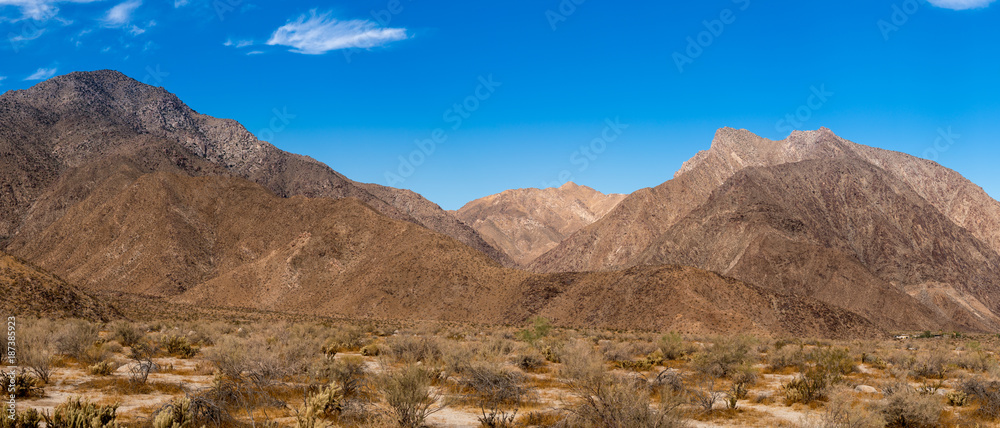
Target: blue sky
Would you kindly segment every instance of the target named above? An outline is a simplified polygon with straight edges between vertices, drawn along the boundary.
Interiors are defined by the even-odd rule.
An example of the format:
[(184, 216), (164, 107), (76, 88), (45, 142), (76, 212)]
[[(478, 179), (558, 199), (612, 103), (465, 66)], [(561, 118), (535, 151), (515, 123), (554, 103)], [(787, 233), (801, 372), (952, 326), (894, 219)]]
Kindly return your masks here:
[(984, 0), (811, 1), (715, 0), (692, 2), (577, 0), (531, 0), (442, 2), (429, 0), (357, 0), (348, 2), (219, 0), (0, 0), (0, 90), (23, 89), (45, 78), (78, 70), (117, 69), (135, 78), (172, 91), (199, 112), (238, 120), (254, 133), (284, 149), (314, 157), (355, 180), (410, 188), (451, 210), (470, 200), (511, 188), (549, 186), (569, 179), (605, 192), (627, 193), (668, 180), (683, 162), (708, 146), (717, 127), (745, 128), (769, 138), (783, 138), (792, 130), (826, 127), (855, 142), (931, 158), (960, 172), (999, 198), (1000, 114), (1000, 6)]

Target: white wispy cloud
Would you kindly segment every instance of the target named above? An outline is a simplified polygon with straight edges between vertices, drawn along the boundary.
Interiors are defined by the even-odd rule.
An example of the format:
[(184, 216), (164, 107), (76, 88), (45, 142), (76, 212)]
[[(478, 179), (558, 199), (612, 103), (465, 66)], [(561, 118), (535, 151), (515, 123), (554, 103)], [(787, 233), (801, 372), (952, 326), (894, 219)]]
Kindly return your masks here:
[(955, 10), (963, 10), (981, 8), (987, 7), (996, 0), (928, 0), (933, 6)]
[(174, 2), (174, 6), (175, 8), (179, 8), (187, 5), (190, 2), (187, 0), (175, 0)]
[(37, 71), (24, 79), (25, 81), (44, 80), (48, 79), (52, 77), (56, 74), (57, 70), (56, 68), (39, 68)]
[(234, 40), (230, 38), (222, 45), (229, 47), (241, 48), (251, 46), (255, 43), (251, 40)]
[(58, 5), (62, 3), (89, 3), (102, 0), (0, 0), (0, 7), (16, 7), (20, 9), (23, 18), (28, 18), (41, 21), (51, 19), (57, 16), (59, 9)]
[(142, 5), (142, 0), (130, 0), (119, 4), (109, 9), (102, 20), (105, 26), (112, 27), (120, 27), (128, 23), (132, 20), (132, 15), (137, 8)]
[(250, 51), (245, 54), (249, 56), (254, 55), (259, 55), (264, 53), (265, 52), (261, 51), (257, 50), (259, 51)]
[(3, 81), (7, 79), (7, 76), (0, 76), (0, 85), (2, 85)]
[(304, 14), (280, 27), (273, 33), (267, 44), (291, 47), (290, 52), (315, 55), (341, 49), (356, 48), (366, 49), (382, 46), (392, 42), (409, 38), (405, 28), (382, 28), (377, 23), (367, 20), (354, 20), (340, 21), (332, 17), (332, 13), (317, 14), (314, 9), (308, 14)]

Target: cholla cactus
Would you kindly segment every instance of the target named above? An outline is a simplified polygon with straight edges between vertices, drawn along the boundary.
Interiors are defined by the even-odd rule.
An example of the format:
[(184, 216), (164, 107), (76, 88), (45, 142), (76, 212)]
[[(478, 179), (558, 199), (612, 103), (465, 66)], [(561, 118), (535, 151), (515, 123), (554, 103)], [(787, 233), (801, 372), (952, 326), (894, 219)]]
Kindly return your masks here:
[(85, 401), (80, 398), (71, 399), (55, 408), (54, 416), (45, 415), (46, 425), (50, 427), (67, 428), (110, 428), (117, 427), (116, 421), (118, 404), (107, 406), (101, 406)]
[(194, 420), (190, 398), (182, 397), (175, 400), (157, 413), (153, 423), (153, 428), (194, 428)]
[[(318, 426), (319, 421), (325, 417), (341, 412), (343, 408), (344, 394), (343, 389), (335, 384), (330, 384), (317, 393), (309, 396), (303, 406), (299, 411), (297, 417), (297, 426), (300, 428), (314, 428)], [(158, 426), (155, 428), (162, 428)]]

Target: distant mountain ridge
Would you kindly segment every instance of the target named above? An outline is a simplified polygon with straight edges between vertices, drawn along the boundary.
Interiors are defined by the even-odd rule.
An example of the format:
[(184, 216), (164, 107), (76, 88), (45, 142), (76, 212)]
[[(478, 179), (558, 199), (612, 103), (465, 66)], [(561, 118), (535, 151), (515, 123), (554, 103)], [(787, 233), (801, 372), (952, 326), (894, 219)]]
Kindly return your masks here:
[(971, 329), (994, 330), (998, 328), (1000, 272), (997, 239), (1000, 204), (959, 174), (926, 160), (856, 144), (840, 138), (827, 129), (796, 133), (781, 141), (766, 140), (745, 130), (722, 128), (709, 148), (685, 163), (672, 181), (633, 193), (602, 219), (574, 234), (532, 263), (532, 269), (542, 272), (606, 270), (667, 263), (686, 264), (727, 275), (780, 292), (807, 295), (870, 317), (880, 324), (899, 329), (908, 324), (946, 325), (954, 322)]
[(554, 247), (569, 235), (601, 218), (617, 205), (627, 195), (615, 194), (606, 195), (588, 187), (568, 182), (558, 188), (510, 190), (470, 202), (455, 212), (457, 217), (480, 233), (491, 245), (504, 251), (519, 265), (526, 265), (539, 256)]

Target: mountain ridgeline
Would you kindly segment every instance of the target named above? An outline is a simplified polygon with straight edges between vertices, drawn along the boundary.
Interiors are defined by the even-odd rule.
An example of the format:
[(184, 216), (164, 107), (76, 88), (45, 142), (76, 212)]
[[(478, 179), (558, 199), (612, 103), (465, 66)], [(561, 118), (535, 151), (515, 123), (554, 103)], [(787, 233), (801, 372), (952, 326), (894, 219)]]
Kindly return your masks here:
[(710, 147), (686, 163), (671, 181), (627, 195), (608, 195), (570, 183), (559, 188), (513, 190), (474, 201), (450, 213), (411, 191), (353, 181), (312, 159), (288, 153), (255, 138), (238, 123), (199, 114), (164, 89), (147, 86), (114, 71), (76, 72), (0, 96), (0, 248), (4, 251), (5, 293), (26, 302), (39, 295), (36, 311), (52, 308), (92, 318), (113, 318), (117, 312), (89, 296), (140, 296), (170, 305), (239, 308), (311, 315), (517, 324), (539, 314), (565, 326), (673, 330), (691, 334), (746, 333), (840, 338), (881, 336), (895, 330), (947, 329), (987, 331), (1000, 330), (1000, 205), (963, 177), (930, 161), (851, 143), (826, 130), (795, 133), (783, 141), (769, 141), (742, 130), (720, 129)]

